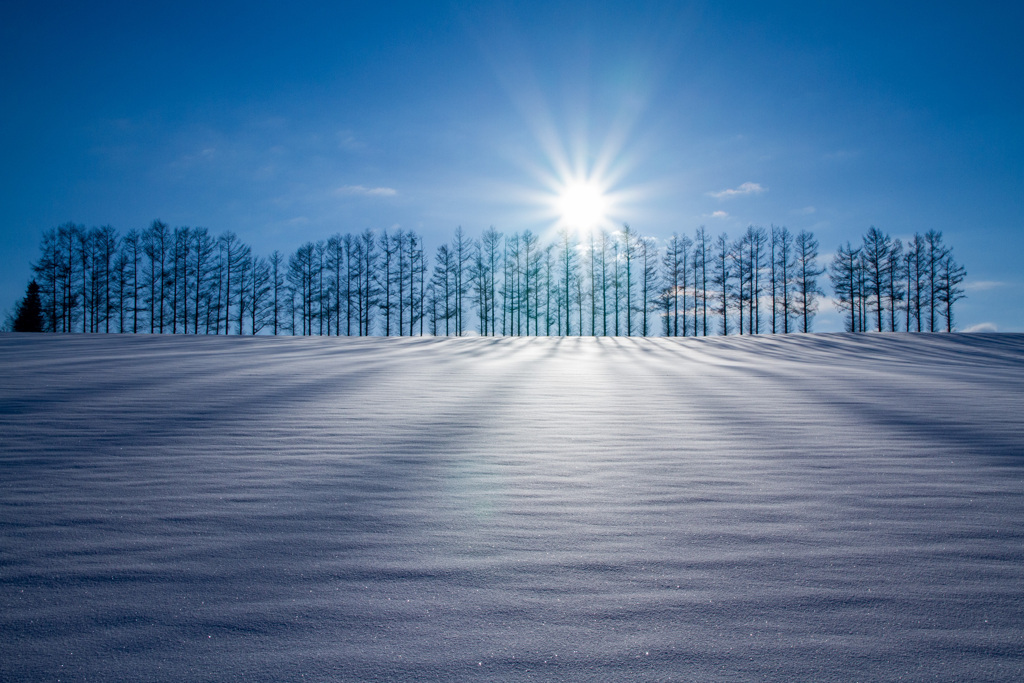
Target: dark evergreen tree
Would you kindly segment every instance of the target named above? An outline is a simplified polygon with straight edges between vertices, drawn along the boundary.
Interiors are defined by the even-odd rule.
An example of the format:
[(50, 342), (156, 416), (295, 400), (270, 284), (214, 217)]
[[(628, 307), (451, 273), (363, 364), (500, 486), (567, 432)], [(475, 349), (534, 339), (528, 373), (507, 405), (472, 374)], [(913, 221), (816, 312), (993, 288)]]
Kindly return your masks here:
[(43, 308), (40, 292), (40, 288), (36, 281), (32, 280), (27, 287), (26, 296), (22, 301), (14, 318), (12, 327), (14, 332), (42, 332), (44, 323)]

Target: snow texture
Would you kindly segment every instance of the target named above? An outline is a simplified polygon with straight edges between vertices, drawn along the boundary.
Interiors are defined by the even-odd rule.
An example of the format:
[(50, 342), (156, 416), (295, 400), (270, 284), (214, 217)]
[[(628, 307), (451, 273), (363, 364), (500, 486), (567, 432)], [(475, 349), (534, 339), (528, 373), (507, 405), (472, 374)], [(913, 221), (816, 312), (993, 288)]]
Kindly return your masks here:
[(1, 335), (0, 358), (0, 680), (293, 680), (1003, 680), (1024, 680), (1024, 335), (837, 335), (702, 339), (379, 339)]

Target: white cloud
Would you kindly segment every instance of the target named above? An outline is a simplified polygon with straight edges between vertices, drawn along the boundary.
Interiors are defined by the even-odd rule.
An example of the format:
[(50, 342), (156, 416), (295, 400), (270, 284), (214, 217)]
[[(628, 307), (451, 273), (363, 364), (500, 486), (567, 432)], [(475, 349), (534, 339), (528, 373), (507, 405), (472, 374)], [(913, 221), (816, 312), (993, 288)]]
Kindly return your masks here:
[(711, 217), (718, 218), (725, 218), (729, 216), (730, 215), (726, 212), (721, 210), (715, 210), (711, 215)]
[(986, 291), (1002, 287), (1005, 283), (997, 281), (969, 281), (964, 284), (965, 290), (972, 292)]
[(807, 206), (802, 208), (793, 210), (791, 213), (799, 215), (810, 215), (816, 213), (816, 208), (813, 206)]
[(750, 182), (745, 182), (737, 188), (727, 189), (717, 192), (712, 192), (708, 195), (720, 199), (726, 199), (738, 196), (757, 194), (767, 191), (767, 188), (762, 186), (758, 183)]
[(966, 333), (991, 332), (997, 332), (998, 330), (996, 324), (989, 322), (985, 322), (983, 323), (975, 324), (960, 331)]
[(398, 193), (394, 188), (386, 187), (368, 187), (361, 185), (346, 185), (338, 188), (335, 192), (336, 195), (350, 195), (373, 196), (394, 196)]

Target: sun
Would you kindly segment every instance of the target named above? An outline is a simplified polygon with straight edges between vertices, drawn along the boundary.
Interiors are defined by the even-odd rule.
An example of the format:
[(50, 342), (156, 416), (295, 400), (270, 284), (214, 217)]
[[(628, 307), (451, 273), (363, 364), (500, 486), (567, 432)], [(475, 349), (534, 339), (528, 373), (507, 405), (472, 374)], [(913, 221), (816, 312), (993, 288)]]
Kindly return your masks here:
[(598, 184), (592, 181), (572, 181), (565, 184), (559, 192), (556, 203), (556, 209), (559, 215), (560, 222), (564, 227), (581, 232), (589, 232), (603, 226), (608, 220), (609, 203), (607, 197)]

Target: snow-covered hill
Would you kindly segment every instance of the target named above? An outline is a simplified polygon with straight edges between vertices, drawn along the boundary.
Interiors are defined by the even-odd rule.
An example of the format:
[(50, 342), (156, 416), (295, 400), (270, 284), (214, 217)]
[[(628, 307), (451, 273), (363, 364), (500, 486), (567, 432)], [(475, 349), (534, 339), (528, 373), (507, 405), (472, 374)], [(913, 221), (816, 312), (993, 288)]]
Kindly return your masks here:
[(1024, 335), (898, 335), (689, 339), (370, 339), (0, 335), (0, 680), (1021, 680), (1024, 667)]

